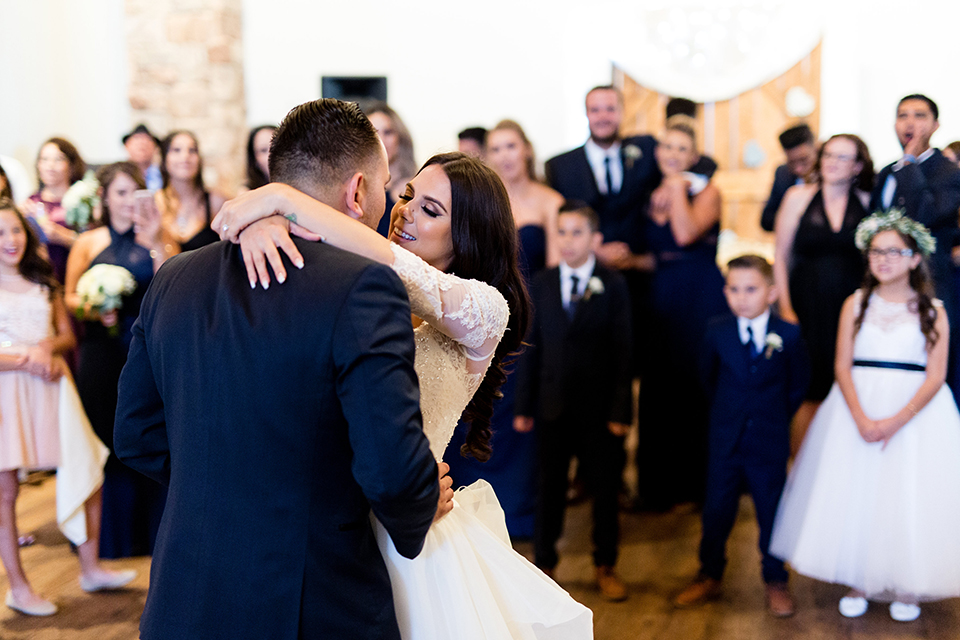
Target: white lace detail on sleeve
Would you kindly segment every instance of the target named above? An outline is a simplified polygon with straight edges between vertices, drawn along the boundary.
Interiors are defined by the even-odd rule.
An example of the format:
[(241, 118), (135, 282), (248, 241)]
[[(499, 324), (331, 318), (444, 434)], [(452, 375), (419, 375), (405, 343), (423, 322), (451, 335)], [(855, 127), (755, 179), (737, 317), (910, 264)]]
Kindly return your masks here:
[(463, 279), (433, 268), (413, 253), (393, 244), (394, 263), (392, 267), (401, 279), (407, 291), (413, 313), (461, 345), (467, 358), (476, 361), (486, 360), (492, 356), (506, 328), (509, 317), (509, 310), (506, 300), (494, 287), (480, 281)]

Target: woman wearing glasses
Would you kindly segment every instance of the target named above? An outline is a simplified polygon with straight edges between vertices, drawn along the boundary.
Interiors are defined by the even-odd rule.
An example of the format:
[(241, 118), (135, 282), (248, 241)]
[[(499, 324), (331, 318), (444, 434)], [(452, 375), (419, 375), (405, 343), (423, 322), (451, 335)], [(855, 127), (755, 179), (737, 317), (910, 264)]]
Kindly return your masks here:
[(859, 222), (865, 217), (874, 178), (873, 164), (867, 146), (854, 134), (840, 134), (832, 137), (821, 146), (815, 168), (819, 182), (792, 187), (787, 193), (777, 215), (775, 277), (780, 296), (780, 314), (786, 320), (799, 323), (810, 354), (812, 377), (806, 401), (798, 412), (796, 420), (797, 430), (793, 443), (795, 451), (815, 412), (828, 393), (834, 380), (834, 364), (838, 322), (843, 303), (860, 285), (864, 267), (863, 257), (854, 244), (854, 233)]

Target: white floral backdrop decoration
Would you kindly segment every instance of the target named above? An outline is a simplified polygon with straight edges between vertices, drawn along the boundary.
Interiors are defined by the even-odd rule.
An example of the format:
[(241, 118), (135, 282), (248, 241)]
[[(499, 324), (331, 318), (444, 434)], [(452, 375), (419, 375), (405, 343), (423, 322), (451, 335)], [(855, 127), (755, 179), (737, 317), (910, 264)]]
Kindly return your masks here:
[(576, 31), (594, 51), (605, 51), (613, 62), (641, 85), (671, 96), (682, 96), (698, 102), (710, 102), (726, 100), (759, 86), (781, 75), (812, 51), (821, 38), (823, 23), (822, 0), (784, 1), (672, 0), (668, 3), (660, 1), (605, 2), (591, 3), (589, 12), (577, 16)]

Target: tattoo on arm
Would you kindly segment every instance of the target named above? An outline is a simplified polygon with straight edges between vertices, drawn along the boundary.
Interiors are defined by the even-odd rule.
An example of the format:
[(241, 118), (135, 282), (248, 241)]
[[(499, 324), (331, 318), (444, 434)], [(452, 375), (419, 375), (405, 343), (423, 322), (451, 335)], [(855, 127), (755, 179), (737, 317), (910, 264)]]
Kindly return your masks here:
[(289, 214), (284, 214), (284, 217), (294, 224), (297, 224), (297, 215), (294, 213), (287, 213)]

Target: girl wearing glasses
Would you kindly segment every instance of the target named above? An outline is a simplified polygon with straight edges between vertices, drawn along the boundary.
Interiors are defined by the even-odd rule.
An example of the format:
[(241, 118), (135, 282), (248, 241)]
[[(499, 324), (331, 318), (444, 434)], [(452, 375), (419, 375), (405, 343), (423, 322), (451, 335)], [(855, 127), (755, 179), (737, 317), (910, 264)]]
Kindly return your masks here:
[(895, 210), (867, 217), (856, 229), (856, 244), (867, 256), (869, 266), (862, 287), (845, 301), (840, 316), (836, 361), (836, 381), (813, 420), (786, 484), (775, 522), (770, 552), (790, 563), (799, 574), (851, 587), (838, 605), (842, 616), (863, 616), (870, 600), (888, 602), (892, 619), (907, 622), (920, 616), (919, 602), (960, 596), (960, 415), (946, 384), (949, 325), (941, 303), (934, 298), (925, 262), (936, 246), (926, 227)]

